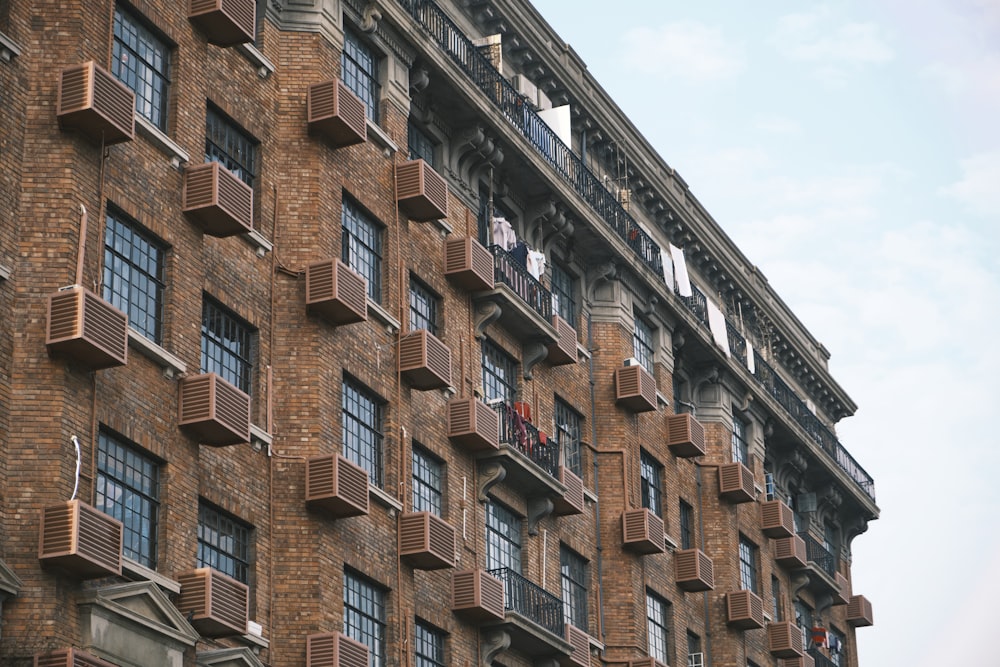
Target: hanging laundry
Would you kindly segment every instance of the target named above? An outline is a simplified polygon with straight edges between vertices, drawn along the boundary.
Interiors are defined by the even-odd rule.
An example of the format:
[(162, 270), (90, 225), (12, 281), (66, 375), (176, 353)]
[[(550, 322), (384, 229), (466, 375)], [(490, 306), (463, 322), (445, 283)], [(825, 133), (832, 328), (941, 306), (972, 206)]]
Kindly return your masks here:
[(493, 243), (508, 251), (514, 248), (517, 241), (516, 233), (508, 220), (500, 215), (493, 218)]
[(526, 243), (522, 240), (517, 240), (514, 246), (510, 249), (510, 253), (519, 265), (527, 269), (527, 258), (529, 249)]
[(529, 250), (527, 256), (526, 263), (526, 267), (528, 271), (536, 280), (540, 280), (546, 268), (546, 259), (544, 253), (533, 250)]

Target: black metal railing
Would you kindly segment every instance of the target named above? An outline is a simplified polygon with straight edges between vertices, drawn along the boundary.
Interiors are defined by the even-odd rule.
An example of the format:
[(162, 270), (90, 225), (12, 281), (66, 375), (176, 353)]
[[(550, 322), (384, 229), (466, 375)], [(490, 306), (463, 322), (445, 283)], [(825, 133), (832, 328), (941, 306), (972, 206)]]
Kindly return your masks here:
[(800, 532), (799, 536), (805, 541), (808, 561), (814, 563), (834, 580), (837, 570), (838, 560), (836, 556), (831, 552), (821, 543), (814, 538), (807, 532)]
[(559, 452), (558, 443), (551, 441), (538, 430), (534, 425), (522, 418), (511, 404), (500, 404), (495, 408), (499, 416), (501, 444), (507, 444), (522, 453), (553, 477), (558, 479)]
[(747, 363), (747, 347), (745, 337), (738, 331), (733, 323), (726, 319), (727, 338), (731, 354), (745, 367)]
[(499, 568), (488, 571), (504, 583), (506, 610), (515, 612), (530, 620), (557, 637), (561, 638), (564, 630), (564, 614), (562, 601), (556, 596), (538, 586), (510, 568)]
[(494, 282), (505, 284), (547, 322), (551, 322), (552, 318), (551, 293), (533, 276), (527, 271), (526, 267), (509, 252), (497, 245), (492, 245), (488, 248), (494, 258)]
[(808, 655), (812, 657), (814, 662), (814, 667), (838, 667), (837, 663), (832, 660), (821, 652), (818, 648), (809, 648), (807, 651)]
[(661, 277), (663, 271), (660, 248), (629, 214), (603, 183), (561, 139), (525, 100), (525, 99), (436, 4), (430, 0), (398, 0), (399, 4), (422, 26), (436, 43), (534, 147), (537, 151), (632, 250), (646, 266)]

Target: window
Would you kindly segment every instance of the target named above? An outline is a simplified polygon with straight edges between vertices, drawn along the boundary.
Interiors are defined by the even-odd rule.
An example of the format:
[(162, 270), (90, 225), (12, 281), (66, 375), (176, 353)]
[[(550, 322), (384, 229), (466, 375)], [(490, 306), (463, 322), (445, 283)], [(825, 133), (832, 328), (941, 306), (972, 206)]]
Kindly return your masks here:
[(661, 492), (662, 466), (643, 449), (640, 455), (640, 470), (642, 507), (649, 509), (658, 516), (662, 516), (662, 501)]
[(342, 260), (367, 280), (368, 298), (377, 303), (381, 303), (381, 277), (382, 229), (353, 202), (345, 198), (343, 202), (342, 215)]
[(96, 508), (123, 523), (123, 555), (149, 568), (156, 568), (159, 497), (159, 464), (124, 440), (102, 429), (98, 438), (98, 465), (96, 500)]
[(563, 454), (565, 467), (582, 479), (583, 475), (581, 452), (581, 416), (557, 397), (554, 402), (555, 439)]
[(758, 581), (758, 547), (744, 536), (740, 534), (739, 545), (739, 557), (740, 579), (741, 588), (759, 594)]
[(571, 275), (558, 265), (553, 262), (550, 266), (550, 276), (553, 311), (569, 323), (575, 327), (576, 323), (576, 303), (574, 297), (574, 281)]
[(783, 616), (781, 602), (781, 589), (780, 580), (776, 577), (772, 575), (771, 580), (772, 612), (772, 617), (776, 623), (783, 620)]
[(113, 34), (112, 73), (135, 93), (136, 112), (162, 131), (166, 131), (167, 93), (169, 85), (168, 70), (170, 50), (164, 41), (141, 23), (139, 18), (120, 5), (116, 5), (113, 23)]
[(654, 342), (653, 330), (647, 322), (637, 315), (634, 318), (633, 353), (635, 357), (644, 368), (652, 374), (654, 371), (653, 367), (654, 357)]
[(444, 633), (418, 620), (415, 624), (414, 643), (415, 667), (445, 667), (444, 644)]
[(560, 558), (562, 593), (565, 618), (567, 622), (584, 631), (588, 631), (587, 611), (588, 603), (588, 582), (587, 562), (580, 556), (562, 544), (560, 550)]
[(748, 466), (749, 457), (747, 439), (746, 440), (747, 423), (737, 415), (733, 415), (732, 452), (732, 458), (734, 462), (738, 462)]
[(442, 490), (443, 464), (426, 450), (414, 443), (412, 451), (412, 475), (413, 479), (412, 492), (412, 504), (414, 512), (428, 511), (438, 516), (442, 516)]
[(383, 667), (386, 657), (385, 644), (385, 626), (386, 620), (385, 589), (362, 576), (350, 571), (344, 570), (344, 634), (350, 638), (360, 642), (369, 648), (369, 667)]
[(514, 401), (517, 391), (517, 362), (509, 355), (491, 341), (484, 339), (482, 345), (482, 367), (484, 398), (489, 401), (500, 397), (506, 404)]
[(201, 501), (199, 505), (198, 546), (197, 562), (199, 567), (211, 567), (249, 586), (250, 540), (252, 529), (249, 525), (221, 510)]
[(429, 134), (413, 122), (412, 117), (408, 123), (408, 137), (409, 159), (413, 160), (422, 159), (428, 164), (433, 167), (435, 166), (435, 148), (436, 144)]
[(436, 336), (438, 332), (439, 313), (440, 299), (426, 285), (411, 277), (410, 284), (410, 330), (424, 329)]
[(165, 246), (118, 212), (109, 209), (106, 219), (103, 285), (103, 298), (127, 314), (130, 327), (155, 343), (160, 344), (162, 336)]
[(256, 351), (256, 333), (248, 323), (210, 297), (205, 294), (203, 301), (201, 348), (201, 372), (206, 373), (216, 373), (245, 393), (251, 394), (253, 367), (252, 359)]
[(206, 134), (205, 157), (206, 162), (218, 162), (253, 189), (256, 174), (258, 142), (251, 136), (213, 107), (209, 105), (206, 116)]
[(378, 398), (351, 380), (345, 378), (342, 384), (342, 439), (345, 457), (368, 472), (371, 483), (380, 488), (383, 486), (383, 458), (382, 454), (383, 426), (383, 406)]
[(831, 522), (825, 521), (823, 525), (823, 546), (828, 552), (834, 556), (834, 561), (839, 560), (838, 555), (839, 547), (837, 537), (837, 529)]
[(695, 542), (694, 540), (693, 507), (688, 503), (682, 499), (679, 502), (679, 527), (681, 546), (682, 549), (689, 549), (694, 548)]
[(812, 610), (799, 599), (794, 600), (795, 621), (802, 635), (803, 647), (811, 647), (811, 628), (813, 624)]
[(668, 632), (668, 604), (666, 600), (647, 590), (646, 597), (647, 624), (648, 656), (668, 665), (668, 646), (667, 642)]
[[(838, 667), (842, 667), (847, 664), (846, 653), (846, 635), (839, 631), (833, 628), (829, 628), (828, 631), (829, 654), (831, 663)], [(808, 647), (808, 644), (803, 645)]]
[(519, 574), (522, 570), (521, 561), (521, 531), (522, 521), (509, 509), (490, 500), (486, 505), (486, 535), (487, 551), (486, 555), (487, 569), (492, 570), (504, 568), (508, 568)]
[(377, 53), (366, 43), (362, 41), (352, 29), (346, 29), (341, 62), (342, 78), (345, 85), (365, 104), (367, 118), (376, 124), (379, 120), (378, 108), (380, 96), (380, 87), (378, 78), (379, 60)]
[(685, 407), (687, 407), (683, 398), (684, 386), (684, 381), (675, 371), (672, 377), (673, 409), (675, 414), (681, 414), (686, 412)]
[[(686, 634), (687, 640), (687, 651), (689, 656), (693, 654), (701, 654), (702, 652), (700, 636), (688, 630)], [(689, 666), (692, 661), (689, 659)]]

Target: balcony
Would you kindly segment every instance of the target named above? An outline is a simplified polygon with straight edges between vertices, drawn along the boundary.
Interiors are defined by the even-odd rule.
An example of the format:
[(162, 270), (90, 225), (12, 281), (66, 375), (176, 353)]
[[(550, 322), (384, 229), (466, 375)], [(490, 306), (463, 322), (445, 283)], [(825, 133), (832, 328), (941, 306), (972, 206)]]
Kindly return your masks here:
[(798, 535), (803, 539), (806, 545), (807, 565), (811, 575), (810, 580), (810, 585), (818, 590), (831, 593), (835, 593), (839, 590), (836, 579), (839, 561), (835, 554), (814, 538), (807, 532), (803, 532)]
[(760, 503), (761, 528), (764, 535), (771, 538), (783, 538), (795, 536), (794, 516), (791, 509), (783, 501), (777, 499)]
[(686, 458), (701, 456), (705, 454), (704, 426), (690, 414), (673, 414), (666, 417), (667, 443), (668, 447), (676, 457)]
[(675, 574), (675, 581), (679, 588), (688, 592), (696, 592), (714, 590), (714, 568), (712, 559), (699, 549), (687, 549), (674, 552)]
[(852, 595), (849, 600), (846, 618), (847, 622), (854, 627), (865, 627), (874, 625), (873, 616), (873, 611), (871, 603), (862, 595)]
[(477, 337), (482, 336), (487, 326), (497, 321), (516, 337), (522, 340), (540, 344), (542, 348), (523, 361), (525, 376), (530, 378), (530, 367), (545, 357), (549, 345), (558, 342), (560, 336), (552, 323), (551, 293), (511, 254), (497, 245), (491, 245), (488, 249), (493, 258), (493, 288), (487, 291), (474, 294), (473, 299), (479, 306), (475, 324)]
[(806, 568), (808, 565), (806, 543), (800, 536), (796, 536), (776, 539), (773, 544), (774, 554), (775, 561), (780, 565), (790, 570), (796, 570)]
[(489, 574), (501, 581), (504, 587), (505, 628), (510, 635), (512, 645), (531, 657), (551, 656), (557, 653), (567, 656), (572, 655), (572, 647), (564, 637), (565, 631), (562, 600), (509, 568), (490, 569)]

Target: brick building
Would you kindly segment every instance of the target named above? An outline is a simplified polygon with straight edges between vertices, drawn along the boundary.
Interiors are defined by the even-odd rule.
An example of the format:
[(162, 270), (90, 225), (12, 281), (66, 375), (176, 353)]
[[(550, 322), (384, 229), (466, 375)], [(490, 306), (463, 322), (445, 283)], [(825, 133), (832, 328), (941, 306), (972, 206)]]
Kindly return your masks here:
[(872, 480), (838, 440), (833, 426), (856, 406), (827, 371), (828, 352), (803, 325), (527, 1), (324, 0), (0, 1), (0, 597), (0, 663), (8, 665), (231, 666), (628, 665), (858, 665), (854, 628), (872, 624), (871, 604), (851, 586), (851, 543), (878, 515)]

